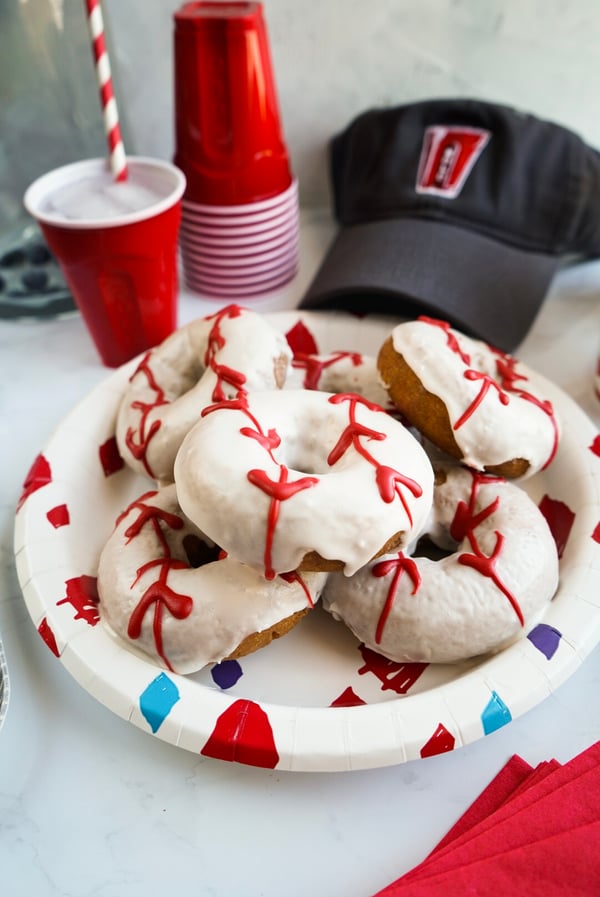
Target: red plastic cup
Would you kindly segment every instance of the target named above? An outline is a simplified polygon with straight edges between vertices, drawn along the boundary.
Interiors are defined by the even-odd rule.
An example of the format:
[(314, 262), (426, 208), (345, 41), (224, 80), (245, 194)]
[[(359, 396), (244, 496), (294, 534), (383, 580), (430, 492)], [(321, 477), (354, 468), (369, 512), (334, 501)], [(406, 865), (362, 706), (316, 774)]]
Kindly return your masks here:
[(262, 4), (257, 2), (191, 2), (183, 5), (174, 15), (175, 153), (174, 160), (187, 177), (186, 200), (209, 205), (237, 205), (257, 202), (287, 190), (292, 182), (288, 154), (283, 138), (273, 70)]
[[(178, 237), (185, 177), (175, 166), (165, 161), (139, 157), (128, 157), (128, 179), (123, 185), (115, 182), (105, 159), (84, 160), (54, 170), (38, 178), (26, 191), (24, 201), (26, 209), (38, 222), (49, 247), (59, 264), (103, 363), (114, 368), (164, 340), (177, 327), (178, 272), (177, 265)], [(108, 187), (109, 198), (102, 192)]]

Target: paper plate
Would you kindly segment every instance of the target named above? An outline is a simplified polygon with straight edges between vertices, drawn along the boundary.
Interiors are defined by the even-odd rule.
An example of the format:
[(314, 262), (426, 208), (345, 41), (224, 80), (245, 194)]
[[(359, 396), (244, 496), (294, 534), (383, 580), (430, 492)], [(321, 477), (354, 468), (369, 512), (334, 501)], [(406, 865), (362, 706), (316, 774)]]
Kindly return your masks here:
[[(110, 636), (98, 620), (96, 578), (98, 556), (119, 512), (149, 484), (123, 466), (114, 441), (115, 418), (120, 398), (135, 365), (134, 361), (110, 376), (70, 413), (32, 465), (16, 517), (15, 544), (17, 569), (28, 611), (45, 643), (83, 688), (118, 715), (151, 734), (184, 749), (217, 758), (264, 767), (304, 771), (336, 771), (392, 765), (454, 749), (496, 731), (543, 700), (577, 669), (600, 638), (600, 437), (585, 414), (558, 388), (539, 377), (563, 422), (563, 438), (552, 467), (526, 482), (527, 491), (545, 510), (561, 555), (559, 588), (542, 621), (501, 653), (456, 665), (399, 664), (388, 661), (361, 646), (346, 628), (317, 607), (289, 635), (241, 661), (226, 661), (187, 678), (163, 671)], [(383, 319), (357, 318), (342, 314), (285, 312), (269, 316), (284, 332), (314, 342), (321, 352), (346, 348), (374, 355), (393, 324)]]

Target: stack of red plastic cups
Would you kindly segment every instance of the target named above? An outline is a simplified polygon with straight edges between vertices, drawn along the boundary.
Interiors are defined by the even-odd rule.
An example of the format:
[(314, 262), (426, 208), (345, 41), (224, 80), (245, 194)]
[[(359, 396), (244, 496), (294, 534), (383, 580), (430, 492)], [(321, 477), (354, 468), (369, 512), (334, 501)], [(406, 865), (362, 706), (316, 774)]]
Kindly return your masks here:
[(254, 2), (192, 2), (184, 4), (174, 15), (175, 103), (175, 163), (188, 178), (183, 200), (180, 245), (186, 287), (196, 292), (229, 300), (262, 295), (286, 285), (297, 273), (299, 248), (298, 191), (283, 138), (272, 65), (262, 4)]

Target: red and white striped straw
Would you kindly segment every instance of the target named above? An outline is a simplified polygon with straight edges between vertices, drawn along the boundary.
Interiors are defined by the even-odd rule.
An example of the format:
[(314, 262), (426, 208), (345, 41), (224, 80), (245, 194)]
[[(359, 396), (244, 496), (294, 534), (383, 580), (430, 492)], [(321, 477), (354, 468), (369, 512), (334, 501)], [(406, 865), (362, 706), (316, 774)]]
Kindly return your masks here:
[(117, 104), (113, 90), (110, 62), (105, 40), (104, 25), (100, 0), (85, 0), (86, 4), (89, 29), (92, 41), (97, 80), (99, 89), (104, 121), (104, 128), (108, 143), (110, 158), (110, 164), (115, 180), (122, 181), (127, 179), (128, 173), (126, 156), (121, 134)]

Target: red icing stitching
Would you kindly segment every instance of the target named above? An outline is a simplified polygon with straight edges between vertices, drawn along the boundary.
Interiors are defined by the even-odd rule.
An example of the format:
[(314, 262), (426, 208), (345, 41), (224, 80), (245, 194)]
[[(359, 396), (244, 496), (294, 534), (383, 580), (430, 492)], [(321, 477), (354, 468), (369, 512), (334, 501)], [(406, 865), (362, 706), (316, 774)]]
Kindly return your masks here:
[(519, 620), (520, 624), (524, 626), (524, 618), (520, 607), (515, 597), (499, 577), (496, 570), (496, 564), (502, 553), (505, 541), (504, 535), (495, 530), (496, 542), (491, 556), (485, 555), (478, 542), (475, 531), (477, 527), (497, 510), (500, 504), (500, 499), (497, 495), (494, 500), (477, 514), (474, 513), (479, 486), (487, 482), (502, 482), (498, 478), (490, 479), (481, 474), (471, 471), (472, 481), (471, 492), (468, 505), (461, 501), (458, 504), (450, 529), (452, 536), (463, 534), (463, 538), (467, 538), (474, 554), (465, 553), (458, 556), (458, 562), (474, 569), (483, 576), (489, 578), (494, 584), (507, 598)]
[(527, 382), (528, 378), (524, 375), (516, 372), (517, 359), (496, 349), (492, 349), (496, 357), (496, 367), (502, 388), (524, 400), (529, 402), (539, 409), (548, 416), (553, 428), (554, 436), (552, 450), (542, 469), (546, 469), (552, 462), (557, 452), (559, 439), (558, 426), (553, 407), (549, 400), (542, 400), (526, 390), (515, 385), (518, 380)]
[(224, 318), (231, 319), (240, 317), (244, 310), (236, 305), (228, 305), (209, 319), (215, 321), (208, 338), (204, 361), (205, 367), (212, 370), (218, 378), (212, 394), (212, 401), (217, 402), (226, 401), (225, 384), (231, 386), (238, 395), (242, 391), (247, 378), (243, 373), (227, 366), (218, 364), (216, 360), (218, 352), (225, 348), (226, 342), (221, 330), (221, 324)]
[(303, 477), (293, 482), (288, 482), (289, 469), (283, 465), (279, 465), (279, 481), (271, 480), (265, 471), (257, 469), (249, 470), (247, 476), (248, 480), (271, 498), (267, 519), (267, 531), (264, 556), (265, 576), (269, 581), (277, 575), (272, 567), (272, 549), (276, 528), (280, 513), (281, 503), (291, 498), (301, 491), (316, 485), (320, 481), (315, 477)]
[(498, 398), (501, 404), (505, 406), (509, 404), (509, 396), (501, 389), (499, 384), (490, 376), (482, 372), (472, 369), (467, 369), (464, 373), (465, 379), (472, 381), (481, 381), (481, 386), (477, 395), (473, 401), (454, 424), (452, 429), (457, 430), (470, 418), (486, 396), (490, 389), (496, 390)]
[[(501, 404), (506, 405), (511, 401), (508, 393), (529, 402), (546, 414), (550, 420), (554, 431), (553, 445), (549, 456), (541, 469), (546, 469), (552, 462), (558, 449), (559, 435), (557, 422), (551, 402), (537, 397), (523, 388), (516, 386), (517, 381), (528, 381), (525, 375), (516, 371), (517, 359), (488, 344), (488, 349), (496, 358), (497, 381), (484, 373), (469, 369), (464, 374), (465, 378), (471, 380), (482, 379), (482, 388), (473, 402), (455, 423), (453, 429), (457, 430), (468, 420), (483, 400), (490, 388), (495, 387)], [(466, 366), (470, 365), (470, 358), (461, 350), (457, 339), (448, 322), (422, 316), (418, 320), (441, 329), (447, 334), (447, 345), (450, 350), (459, 356)]]
[(413, 519), (405, 497), (400, 488), (405, 487), (417, 498), (422, 495), (422, 487), (414, 480), (394, 469), (379, 463), (363, 444), (363, 439), (381, 441), (387, 438), (385, 434), (367, 427), (356, 420), (356, 405), (362, 405), (373, 411), (385, 413), (382, 408), (355, 394), (340, 393), (331, 396), (328, 401), (333, 404), (349, 403), (348, 415), (349, 423), (342, 433), (336, 445), (330, 452), (327, 460), (330, 465), (335, 465), (351, 446), (370, 464), (374, 467), (376, 483), (382, 500), (389, 505), (397, 495), (412, 526)]
[(375, 577), (383, 577), (393, 573), (392, 579), (383, 608), (379, 617), (375, 634), (375, 640), (378, 645), (381, 641), (384, 630), (395, 601), (400, 580), (405, 571), (413, 583), (412, 596), (417, 593), (422, 581), (419, 569), (415, 561), (411, 558), (407, 557), (400, 550), (396, 557), (383, 560), (375, 564), (370, 573)]
[[(161, 420), (154, 420), (147, 430), (149, 414), (155, 409), (170, 402), (166, 399), (164, 390), (156, 381), (150, 363), (154, 352), (150, 351), (144, 357), (132, 376), (131, 381), (139, 374), (146, 377), (148, 387), (155, 394), (150, 402), (134, 401), (131, 405), (132, 410), (140, 411), (138, 429), (130, 426), (125, 436), (125, 442), (133, 457), (141, 462), (149, 477), (156, 478), (148, 461), (147, 455), (151, 441), (161, 427)], [(245, 310), (234, 304), (225, 307), (213, 316), (206, 319), (214, 321), (208, 337), (204, 361), (205, 367), (213, 371), (217, 379), (211, 398), (215, 402), (227, 401), (224, 384), (231, 386), (238, 395), (243, 394), (246, 377), (243, 373), (227, 366), (218, 364), (217, 359), (218, 352), (224, 348), (226, 341), (221, 330), (221, 324), (224, 318), (233, 319), (241, 316)]]
[[(130, 616), (128, 627), (128, 636), (134, 640), (140, 637), (144, 619), (149, 610), (154, 607), (152, 630), (157, 653), (169, 670), (174, 671), (165, 652), (163, 640), (163, 618), (166, 611), (179, 620), (184, 620), (191, 614), (194, 604), (192, 596), (177, 593), (169, 587), (167, 580), (170, 571), (178, 569), (190, 569), (190, 565), (173, 557), (163, 527), (172, 530), (181, 530), (184, 526), (184, 520), (177, 515), (148, 503), (159, 492), (150, 490), (131, 503), (127, 509), (117, 518), (116, 527), (134, 510), (139, 511), (136, 517), (123, 532), (127, 544), (140, 535), (145, 526), (150, 525), (159, 543), (162, 553), (161, 557), (151, 559), (137, 569), (131, 588), (135, 586), (144, 574), (151, 570), (158, 569), (158, 577), (144, 592)], [(310, 606), (314, 605), (306, 584), (298, 573), (282, 574), (282, 579), (289, 583), (297, 583), (304, 591)], [(220, 551), (219, 560), (227, 556), (225, 552)]]
[(170, 529), (177, 530), (183, 527), (183, 521), (179, 516), (147, 503), (153, 497), (157, 495), (157, 491), (150, 491), (135, 500), (117, 519), (117, 526), (131, 511), (138, 510), (138, 515), (126, 529), (124, 533), (127, 545), (139, 535), (146, 525), (150, 525), (161, 546), (162, 557), (156, 558), (137, 568), (135, 580), (130, 584), (132, 589), (147, 571), (158, 568), (158, 577), (145, 591), (131, 614), (128, 626), (128, 636), (134, 640), (140, 637), (145, 614), (154, 606), (152, 630), (157, 653), (169, 670), (174, 671), (164, 650), (162, 628), (165, 610), (178, 620), (186, 619), (193, 610), (193, 598), (175, 592), (168, 586), (167, 579), (171, 569), (187, 569), (189, 565), (172, 557), (171, 553), (162, 525)]
[(438, 328), (445, 332), (447, 340), (447, 346), (451, 351), (459, 356), (465, 365), (470, 365), (470, 356), (464, 352), (461, 348), (456, 335), (453, 331), (449, 322), (424, 316), (419, 316), (418, 320), (422, 322)]
[[(265, 577), (272, 580), (276, 574), (272, 566), (272, 549), (280, 513), (281, 503), (292, 498), (299, 492), (318, 484), (318, 477), (307, 476), (288, 482), (289, 469), (274, 458), (273, 451), (282, 442), (276, 429), (269, 429), (267, 434), (250, 410), (246, 396), (240, 394), (237, 399), (218, 403), (206, 407), (202, 413), (203, 417), (216, 411), (227, 410), (241, 411), (251, 422), (254, 427), (240, 427), (240, 433), (245, 437), (255, 439), (267, 452), (272, 462), (279, 467), (278, 480), (271, 479), (265, 470), (253, 469), (247, 472), (248, 480), (271, 498), (267, 519), (264, 558)], [(416, 497), (422, 496), (422, 487), (415, 481), (396, 470), (380, 463), (372, 456), (364, 445), (363, 440), (385, 440), (387, 436), (360, 423), (356, 418), (356, 406), (360, 405), (385, 414), (382, 408), (357, 395), (340, 393), (330, 396), (328, 400), (331, 404), (349, 403), (349, 422), (327, 459), (329, 465), (335, 464), (351, 446), (374, 467), (376, 483), (382, 500), (389, 504), (398, 496), (411, 523), (412, 517), (406, 499), (401, 490), (404, 486)]]
[(264, 470), (255, 469), (247, 471), (248, 480), (271, 498), (267, 519), (267, 529), (264, 556), (265, 578), (272, 580), (276, 574), (272, 566), (272, 550), (277, 522), (279, 518), (281, 502), (288, 500), (297, 493), (318, 484), (318, 477), (303, 477), (291, 483), (287, 479), (289, 472), (288, 468), (278, 463), (273, 455), (273, 451), (282, 441), (274, 428), (265, 433), (256, 417), (250, 411), (246, 397), (240, 395), (237, 400), (215, 404), (204, 409), (202, 417), (219, 410), (239, 410), (251, 421), (253, 427), (240, 427), (240, 433), (245, 437), (255, 439), (267, 452), (272, 461), (279, 466), (279, 480), (273, 481)]
[(344, 351), (336, 351), (326, 358), (311, 354), (299, 353), (295, 355), (292, 362), (292, 366), (297, 369), (303, 369), (305, 372), (303, 383), (304, 388), (313, 390), (317, 390), (319, 383), (324, 371), (345, 359), (350, 359), (354, 367), (360, 366), (363, 362), (363, 356), (359, 353)]
[(137, 432), (133, 427), (129, 427), (125, 436), (125, 444), (134, 458), (142, 463), (148, 475), (155, 478), (152, 469), (147, 459), (147, 454), (150, 442), (161, 427), (161, 420), (154, 420), (147, 431), (148, 417), (154, 409), (167, 403), (163, 389), (159, 386), (154, 377), (150, 364), (151, 352), (147, 352), (131, 378), (132, 381), (138, 374), (145, 376), (149, 387), (154, 394), (154, 399), (149, 402), (136, 401), (132, 403), (132, 409), (140, 412)]
[(169, 572), (174, 569), (188, 569), (186, 562), (167, 557), (152, 560), (138, 568), (132, 587), (136, 585), (139, 579), (148, 571), (154, 568), (159, 567), (158, 579), (145, 590), (140, 600), (131, 614), (128, 626), (128, 636), (134, 640), (140, 637), (144, 618), (149, 609), (154, 605), (154, 611), (152, 629), (157, 652), (171, 671), (172, 667), (165, 653), (162, 635), (162, 622), (164, 610), (168, 611), (175, 619), (182, 620), (187, 618), (193, 610), (193, 600), (190, 596), (175, 592), (168, 586), (167, 581)]
[(310, 607), (314, 607), (314, 602), (308, 586), (297, 571), (292, 571), (290, 572), (280, 574), (280, 578), (289, 583), (297, 583), (302, 589), (304, 591), (307, 602)]
[[(501, 555), (504, 545), (505, 537), (496, 530), (496, 543), (491, 556), (485, 555), (478, 543), (475, 530), (499, 509), (500, 497), (496, 496), (493, 501), (478, 512), (475, 511), (479, 486), (488, 483), (503, 483), (502, 478), (486, 476), (471, 470), (472, 484), (468, 503), (460, 500), (457, 504), (454, 516), (450, 526), (450, 534), (455, 541), (460, 543), (467, 538), (474, 554), (464, 553), (458, 556), (457, 561), (476, 570), (481, 575), (491, 579), (495, 586), (507, 597), (521, 624), (524, 625), (524, 618), (520, 607), (515, 597), (500, 579), (496, 570), (496, 563)], [(416, 562), (399, 551), (395, 557), (381, 560), (371, 568), (371, 576), (384, 577), (393, 574), (381, 613), (378, 620), (375, 635), (376, 644), (380, 643), (397, 595), (401, 576), (405, 571), (413, 583), (412, 595), (416, 594), (421, 584), (421, 575)]]

